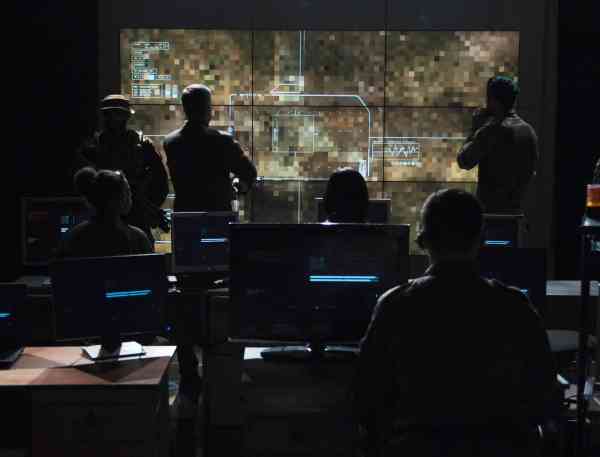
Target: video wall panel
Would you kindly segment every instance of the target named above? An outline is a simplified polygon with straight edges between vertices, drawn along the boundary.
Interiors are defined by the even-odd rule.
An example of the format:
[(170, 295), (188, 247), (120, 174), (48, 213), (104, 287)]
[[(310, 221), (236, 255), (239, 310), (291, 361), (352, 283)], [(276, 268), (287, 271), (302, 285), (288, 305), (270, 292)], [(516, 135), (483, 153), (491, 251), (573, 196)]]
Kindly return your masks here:
[(327, 178), (339, 166), (356, 168), (366, 178), (372, 197), (392, 197), (393, 222), (411, 223), (414, 237), (416, 212), (430, 191), (445, 187), (476, 188), (476, 171), (459, 170), (455, 158), (470, 129), (473, 109), (485, 104), (486, 81), (493, 75), (502, 74), (518, 78), (519, 33), (511, 31), (311, 31), (159, 29), (122, 29), (120, 34), (121, 90), (131, 98), (136, 113), (130, 124), (151, 138), (162, 153), (162, 137), (185, 122), (180, 99), (181, 92), (187, 84), (203, 83), (213, 90), (213, 126), (234, 136), (257, 165), (260, 182), (243, 203), (243, 220), (293, 222), (316, 220), (314, 198), (323, 194)]

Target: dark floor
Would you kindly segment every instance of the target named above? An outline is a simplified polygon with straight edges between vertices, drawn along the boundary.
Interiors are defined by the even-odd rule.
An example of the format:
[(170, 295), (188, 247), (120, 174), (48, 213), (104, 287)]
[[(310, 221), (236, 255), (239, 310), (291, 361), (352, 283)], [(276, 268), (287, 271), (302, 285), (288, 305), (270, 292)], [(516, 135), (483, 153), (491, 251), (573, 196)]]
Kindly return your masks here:
[[(169, 371), (170, 379), (169, 388), (170, 392), (171, 438), (171, 457), (201, 457), (206, 453), (212, 456), (256, 455), (243, 451), (243, 438), (244, 432), (242, 427), (223, 428), (211, 430), (208, 442), (205, 438), (205, 432), (202, 403), (202, 395), (196, 405), (183, 401), (178, 395), (179, 367), (175, 356)], [(573, 424), (567, 426), (567, 433), (562, 437), (555, 433), (548, 441), (545, 447), (543, 457), (565, 457), (573, 454), (559, 449), (566, 444), (560, 444), (560, 439), (570, 442), (573, 431)], [(589, 457), (600, 456), (600, 418), (598, 418), (593, 426), (591, 439), (594, 444)], [(281, 453), (268, 453), (269, 457), (290, 456), (338, 455), (334, 454), (307, 452), (287, 452), (283, 449)], [(198, 351), (199, 361), (202, 355)], [(247, 433), (250, 430), (246, 426)]]

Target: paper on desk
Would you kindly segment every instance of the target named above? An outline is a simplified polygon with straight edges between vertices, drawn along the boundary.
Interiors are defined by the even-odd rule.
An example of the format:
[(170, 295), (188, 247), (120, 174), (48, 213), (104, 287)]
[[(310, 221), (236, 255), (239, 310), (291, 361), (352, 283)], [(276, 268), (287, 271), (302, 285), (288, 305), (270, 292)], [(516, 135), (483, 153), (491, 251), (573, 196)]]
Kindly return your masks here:
[(134, 341), (128, 341), (123, 343), (114, 351), (108, 351), (100, 345), (85, 346), (81, 348), (84, 355), (93, 360), (111, 359), (144, 355), (145, 353), (142, 345)]

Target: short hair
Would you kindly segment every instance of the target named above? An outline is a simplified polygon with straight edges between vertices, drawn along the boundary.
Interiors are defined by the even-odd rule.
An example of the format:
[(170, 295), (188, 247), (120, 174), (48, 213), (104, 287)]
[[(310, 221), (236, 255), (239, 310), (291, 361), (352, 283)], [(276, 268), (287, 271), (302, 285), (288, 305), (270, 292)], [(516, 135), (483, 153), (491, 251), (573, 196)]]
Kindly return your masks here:
[(204, 114), (211, 108), (211, 91), (207, 86), (200, 84), (192, 84), (184, 88), (181, 97), (183, 108), (185, 113), (188, 118), (192, 115), (197, 114)]
[(424, 237), (433, 250), (441, 252), (459, 252), (469, 250), (478, 240), (481, 234), (483, 221), (483, 212), (481, 203), (474, 195), (466, 191), (458, 189), (442, 189), (430, 195), (423, 205), (421, 213), (422, 233), (418, 237)]
[(96, 171), (93, 167), (84, 167), (77, 172), (74, 177), (74, 183), (77, 191), (83, 195), (86, 199), (94, 208), (98, 214), (103, 214), (122, 199), (127, 185), (122, 172), (104, 169)]
[(357, 171), (348, 167), (344, 167), (336, 170), (329, 178), (324, 199), (324, 206), (329, 220), (333, 222), (365, 222), (367, 218), (368, 203), (369, 199), (367, 185), (362, 175)]
[(513, 108), (518, 94), (519, 94), (519, 88), (517, 83), (512, 78), (505, 76), (494, 76), (488, 80), (487, 87), (487, 92), (499, 101), (505, 109), (507, 111)]

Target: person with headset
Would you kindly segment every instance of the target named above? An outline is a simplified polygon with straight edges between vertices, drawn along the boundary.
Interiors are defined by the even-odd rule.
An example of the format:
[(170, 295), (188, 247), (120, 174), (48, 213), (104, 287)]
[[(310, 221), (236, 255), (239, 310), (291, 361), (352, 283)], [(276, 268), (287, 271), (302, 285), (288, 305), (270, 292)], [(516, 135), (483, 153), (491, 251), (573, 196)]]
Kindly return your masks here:
[(378, 300), (365, 336), (361, 341), (355, 395), (359, 419), (371, 451), (392, 451), (394, 455), (437, 456), (535, 456), (540, 446), (538, 428), (553, 412), (556, 373), (547, 337), (540, 318), (527, 297), (520, 290), (480, 276), (476, 262), (482, 229), (482, 206), (471, 193), (455, 189), (444, 189), (430, 195), (424, 203), (421, 214), (422, 230), (416, 240), (430, 257), (430, 266), (422, 276), (386, 291)]

